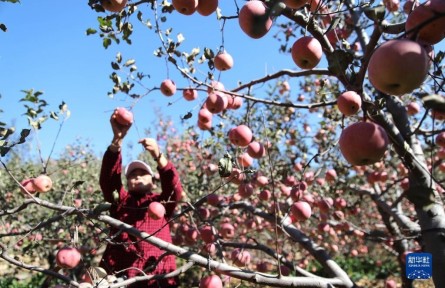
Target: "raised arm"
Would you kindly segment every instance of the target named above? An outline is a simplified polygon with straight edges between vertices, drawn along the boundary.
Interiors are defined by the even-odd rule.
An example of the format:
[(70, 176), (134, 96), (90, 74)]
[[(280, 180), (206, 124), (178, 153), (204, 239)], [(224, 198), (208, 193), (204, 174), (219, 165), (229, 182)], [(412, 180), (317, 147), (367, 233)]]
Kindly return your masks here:
[(171, 217), (177, 204), (177, 202), (181, 200), (183, 191), (178, 172), (172, 163), (167, 159), (163, 153), (161, 153), (158, 145), (155, 139), (149, 138), (144, 138), (139, 141), (143, 146), (151, 155), (157, 163), (157, 168), (159, 172), (160, 176), (162, 192), (160, 196), (160, 200), (165, 202), (166, 213), (167, 217)]
[(125, 125), (119, 124), (116, 120), (117, 108), (111, 116), (110, 121), (113, 133), (113, 137), (112, 141), (104, 155), (101, 168), (99, 183), (105, 199), (108, 202), (114, 202), (113, 196), (113, 192), (117, 191), (122, 198), (124, 190), (121, 177), (122, 169), (122, 161), (121, 148), (123, 139), (132, 125)]

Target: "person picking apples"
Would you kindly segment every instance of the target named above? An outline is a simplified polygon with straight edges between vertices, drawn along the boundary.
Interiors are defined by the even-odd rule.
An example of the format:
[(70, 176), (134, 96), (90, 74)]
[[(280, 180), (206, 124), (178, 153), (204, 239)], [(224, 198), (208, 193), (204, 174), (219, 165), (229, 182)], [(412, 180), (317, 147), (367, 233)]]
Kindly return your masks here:
[[(121, 149), (123, 140), (131, 126), (132, 122), (125, 123), (117, 121), (118, 117), (115, 110), (110, 120), (113, 133), (113, 139), (103, 157), (100, 175), (100, 185), (105, 200), (111, 203), (110, 216), (133, 226), (138, 229), (168, 242), (172, 242), (169, 225), (165, 225), (173, 213), (178, 201), (180, 201), (183, 189), (177, 171), (172, 162), (167, 159), (161, 151), (155, 139), (147, 138), (138, 141), (157, 163), (157, 168), (160, 177), (162, 192), (158, 194), (153, 192), (153, 171), (149, 165), (139, 160), (132, 161), (122, 170), (122, 158)], [(148, 274), (162, 274), (171, 272), (176, 269), (175, 255), (164, 255), (164, 251), (146, 242), (116, 228), (111, 227), (109, 241), (99, 265), (106, 270), (108, 274), (117, 274), (129, 278), (143, 275), (141, 270)], [(156, 280), (137, 282), (127, 287), (178, 287), (178, 278), (168, 278)], [(122, 171), (127, 180), (127, 188), (122, 183)], [(165, 209), (159, 209), (160, 205), (149, 205), (155, 202), (161, 203)]]

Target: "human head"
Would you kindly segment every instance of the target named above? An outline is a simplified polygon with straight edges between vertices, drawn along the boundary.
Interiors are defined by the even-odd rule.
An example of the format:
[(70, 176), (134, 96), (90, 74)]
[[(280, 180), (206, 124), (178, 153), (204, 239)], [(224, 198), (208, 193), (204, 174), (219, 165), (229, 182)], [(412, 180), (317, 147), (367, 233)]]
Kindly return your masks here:
[(127, 165), (125, 169), (125, 175), (127, 179), (127, 184), (129, 192), (144, 193), (151, 191), (152, 185), (152, 180), (153, 172), (149, 165), (142, 161), (138, 160), (134, 160)]

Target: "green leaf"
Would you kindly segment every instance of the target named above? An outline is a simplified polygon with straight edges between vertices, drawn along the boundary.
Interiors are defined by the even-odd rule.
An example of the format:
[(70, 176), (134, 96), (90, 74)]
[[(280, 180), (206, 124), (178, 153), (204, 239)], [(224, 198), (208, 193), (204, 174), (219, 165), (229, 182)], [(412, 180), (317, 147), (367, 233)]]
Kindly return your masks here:
[(92, 35), (97, 33), (97, 30), (96, 30), (92, 28), (88, 28), (86, 31), (86, 35), (89, 36), (87, 35)]
[(219, 175), (222, 177), (226, 177), (230, 176), (233, 168), (231, 156), (227, 153), (226, 153), (223, 158), (220, 159), (218, 163), (218, 165)]
[(385, 15), (385, 6), (383, 5), (378, 5), (380, 6), (369, 7), (365, 8), (364, 11), (365, 15), (371, 20), (376, 21), (381, 21), (384, 19)]
[(120, 68), (119, 64), (118, 64), (115, 62), (111, 62), (111, 65), (112, 69), (116, 70), (120, 70)]
[(9, 152), (11, 148), (9, 147), (2, 146), (1, 148), (0, 146), (0, 156), (3, 157)]
[(103, 46), (106, 50), (111, 44), (111, 39), (108, 38), (104, 38), (103, 41)]
[(433, 95), (429, 95), (422, 98), (422, 101), (425, 108), (433, 109), (433, 110), (441, 112), (445, 112), (445, 97), (442, 96), (437, 94), (431, 94)]

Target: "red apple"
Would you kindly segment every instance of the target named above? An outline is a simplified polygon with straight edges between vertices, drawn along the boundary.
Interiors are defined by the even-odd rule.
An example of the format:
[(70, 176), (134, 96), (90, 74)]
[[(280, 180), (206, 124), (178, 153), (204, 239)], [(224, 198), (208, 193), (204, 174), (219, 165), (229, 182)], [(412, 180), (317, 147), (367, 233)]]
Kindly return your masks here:
[(127, 126), (131, 125), (133, 122), (133, 113), (122, 107), (120, 107), (116, 109), (113, 116), (118, 123), (122, 125)]
[(271, 199), (272, 195), (271, 191), (266, 189), (264, 190), (262, 190), (258, 196), (259, 199), (263, 201), (267, 201)]
[(284, 4), (285, 3), (287, 7), (294, 9), (299, 9), (301, 8), (308, 3), (309, 0), (284, 0)]
[(221, 92), (225, 90), (224, 84), (218, 81), (212, 80), (208, 88), (207, 87), (207, 91), (209, 94), (215, 91), (221, 91)]
[(384, 288), (397, 288), (397, 284), (395, 280), (391, 279), (387, 279), (386, 281), (385, 279), (385, 284)]
[(272, 25), (272, 20), (269, 16), (269, 11), (268, 13), (267, 8), (263, 2), (258, 0), (252, 0), (247, 2), (241, 9), (239, 13), (239, 24), (243, 32), (252, 38), (257, 39), (262, 37), (267, 34), (270, 29)]
[(325, 177), (326, 181), (330, 182), (334, 182), (337, 178), (337, 174), (335, 169), (330, 169), (326, 171)]
[(340, 150), (344, 157), (350, 164), (359, 166), (372, 164), (381, 160), (387, 149), (389, 141), (385, 130), (379, 125), (372, 122), (357, 122), (345, 128), (340, 135), (339, 144)]
[(172, 0), (172, 4), (175, 9), (176, 10), (180, 13), (184, 15), (192, 15), (196, 10), (198, 6), (198, 0)]
[(340, 112), (346, 116), (349, 116), (354, 115), (360, 110), (362, 102), (361, 99), (360, 95), (359, 95), (354, 91), (347, 91), (343, 93), (337, 98), (337, 105)]
[(225, 239), (230, 239), (234, 238), (235, 234), (235, 229), (233, 225), (229, 223), (225, 222), (221, 224), (219, 231), (221, 233), (221, 237)]
[[(206, 276), (201, 279), (200, 282), (199, 288), (222, 288), (223, 286), (222, 281), (220, 277), (216, 275), (208, 275), (210, 276)], [(205, 0), (200, 0), (203, 1), (207, 1)]]
[(423, 3), (415, 8), (408, 16), (405, 24), (405, 28), (408, 37), (421, 43), (432, 45), (439, 43), (445, 36), (445, 17), (438, 17), (438, 14), (445, 13), (445, 2), (442, 0), (431, 0)]
[(406, 106), (407, 114), (410, 115), (414, 115), (420, 112), (420, 105), (416, 102), (411, 102)]
[(216, 114), (220, 113), (225, 110), (228, 106), (228, 100), (225, 94), (221, 92), (217, 91), (216, 91), (209, 93), (206, 99), (205, 103), (206, 107), (211, 113)]
[(215, 12), (218, 7), (218, 0), (198, 0), (197, 12), (201, 15), (204, 16), (208, 16)]
[(222, 51), (215, 56), (213, 60), (214, 61), (214, 65), (217, 70), (222, 71), (228, 70), (232, 68), (234, 63), (232, 56), (228, 53), (224, 51)]
[(320, 61), (323, 53), (322, 51), (322, 47), (320, 43), (316, 38), (309, 36), (303, 36), (294, 42), (293, 47), (292, 45), (291, 52), (292, 58), (295, 63), (299, 68), (304, 69), (312, 69), (316, 67)]
[(213, 114), (206, 108), (201, 108), (199, 112), (198, 113), (198, 119), (200, 122), (207, 123), (212, 121)]
[(425, 49), (419, 43), (404, 39), (399, 40), (390, 40), (384, 43), (376, 49), (370, 58), (368, 68), (368, 76), (371, 83), (376, 89), (386, 94), (399, 96), (411, 92), (419, 87), (426, 78), (429, 67), (429, 59)]
[(175, 94), (176, 92), (176, 85), (172, 80), (168, 79), (165, 79), (161, 84), (160, 89), (162, 94), (168, 97), (169, 97)]
[(127, 0), (101, 0), (101, 4), (104, 9), (111, 12), (118, 12), (122, 11), (125, 7), (127, 3)]
[(266, 149), (265, 149), (263, 144), (259, 142), (255, 141), (253, 141), (249, 143), (247, 147), (247, 153), (253, 158), (258, 159), (264, 157), (266, 154)]
[(201, 238), (205, 243), (213, 243), (216, 239), (216, 237), (214, 233), (213, 234), (213, 229), (210, 225), (207, 225), (200, 227), (199, 230)]
[(72, 247), (64, 247), (59, 250), (56, 255), (56, 262), (59, 267), (67, 269), (72, 269), (79, 265), (81, 259), (81, 255), (80, 251), (76, 248)]
[(25, 191), (24, 189), (20, 187), (21, 191), (26, 194), (27, 194), (26, 191), (29, 192), (31, 194), (33, 194), (37, 192), (34, 185), (33, 180), (33, 178), (29, 178), (27, 179), (23, 179), (25, 180), (21, 181), (21, 185), (27, 190)]
[(437, 145), (441, 147), (445, 147), (445, 132), (439, 132), (441, 133), (437, 134), (435, 140)]
[(251, 166), (253, 163), (253, 158), (248, 154), (245, 152), (243, 153), (237, 157), (238, 164), (242, 167), (245, 168)]
[(232, 144), (238, 146), (244, 147), (248, 145), (252, 140), (253, 136), (253, 134), (251, 130), (247, 125), (242, 124), (232, 129), (231, 129), (229, 133), (229, 139)]
[(156, 201), (154, 201), (150, 203), (148, 207), (148, 216), (153, 219), (156, 220), (158, 220), (164, 218), (166, 211), (164, 205)]
[(48, 176), (43, 174), (33, 179), (33, 181), (34, 187), (36, 192), (47, 192), (50, 190), (51, 190), (53, 184), (51, 178)]
[(400, 6), (400, 1), (398, 0), (383, 0), (383, 2), (387, 11), (392, 12), (397, 12), (399, 10)]
[(206, 131), (211, 129), (212, 127), (212, 121), (207, 122), (203, 122), (199, 121), (199, 120), (198, 118), (197, 125), (200, 130)]
[(198, 94), (196, 89), (188, 88), (183, 90), (183, 98), (188, 101), (192, 101), (198, 98)]
[(238, 194), (243, 198), (248, 198), (253, 194), (254, 190), (253, 186), (249, 183), (241, 183), (238, 187)]
[(251, 257), (250, 252), (246, 251), (247, 250), (242, 250), (238, 248), (235, 248), (231, 253), (231, 258), (234, 264), (239, 267), (243, 267), (250, 263), (251, 259)]
[(310, 218), (312, 211), (311, 207), (308, 202), (303, 201), (299, 201), (293, 203), (290, 209), (290, 214), (294, 216), (297, 221), (304, 221)]
[(231, 109), (235, 110), (240, 108), (242, 106), (243, 102), (243, 98), (242, 98), (238, 96), (234, 96), (227, 94), (226, 93), (228, 101), (228, 105), (227, 109)]

